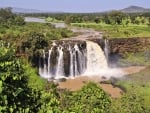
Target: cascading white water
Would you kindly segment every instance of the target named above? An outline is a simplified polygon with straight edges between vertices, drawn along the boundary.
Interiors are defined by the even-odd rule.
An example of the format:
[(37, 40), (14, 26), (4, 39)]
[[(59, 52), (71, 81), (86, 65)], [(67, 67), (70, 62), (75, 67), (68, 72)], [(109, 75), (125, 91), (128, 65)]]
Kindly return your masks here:
[(80, 74), (84, 71), (86, 67), (85, 66), (85, 55), (84, 54), (86, 53), (82, 53), (77, 44), (75, 44), (72, 50), (70, 46), (69, 46), (70, 60), (70, 77), (73, 77)]
[(48, 76), (51, 75), (50, 70), (50, 66), (51, 54), (53, 47), (49, 50), (48, 55)]
[(75, 52), (73, 53), (74, 59), (74, 75), (78, 75), (79, 74), (78, 70), (78, 66), (77, 65), (78, 61), (76, 60), (78, 60), (77, 55), (79, 53), (79, 49), (77, 45), (74, 46)]
[(105, 45), (104, 50), (105, 56), (107, 60), (108, 63), (109, 59), (109, 47), (108, 40), (106, 39), (104, 39), (104, 43)]
[(74, 74), (77, 75), (78, 75), (84, 72), (86, 67), (86, 62), (85, 64), (86, 60), (85, 62), (85, 57), (84, 54), (87, 52), (83, 52), (85, 53), (83, 54), (81, 50), (79, 50), (79, 48), (77, 44), (74, 46), (75, 50), (76, 54), (77, 52), (76, 56), (77, 60), (76, 58), (76, 64), (75, 62), (76, 66), (76, 69), (78, 69), (76, 73)]
[(41, 61), (40, 64), (39, 69), (39, 73), (42, 77), (47, 78), (48, 74), (46, 63), (45, 58), (46, 58), (45, 54), (45, 50), (42, 51), (43, 55), (43, 63), (44, 67), (42, 69), (41, 66)]
[[(97, 43), (90, 41), (86, 41), (86, 44), (85, 42), (83, 47), (79, 44), (71, 45), (69, 44), (63, 45), (53, 42), (52, 45), (51, 49), (48, 51), (48, 55), (43, 49), (43, 57), (40, 59), (42, 59), (39, 64), (39, 73), (42, 77), (47, 78), (54, 78), (56, 79), (64, 77), (74, 77), (78, 75), (101, 75), (101, 72), (106, 72), (103, 70), (107, 70), (108, 69), (107, 58), (106, 56), (108, 55), (108, 47), (104, 47), (104, 52), (102, 49)], [(107, 46), (108, 42), (105, 42), (105, 46)]]
[(72, 78), (74, 74), (73, 67), (73, 52), (69, 44), (69, 48), (70, 58), (70, 75)]
[(63, 72), (64, 68), (63, 70), (64, 66), (63, 57), (63, 47), (58, 47), (58, 51), (59, 55), (57, 59), (59, 59), (56, 61), (58, 61), (56, 69), (56, 76), (54, 77), (59, 78), (59, 76), (63, 76), (64, 74), (64, 70)]
[(100, 46), (96, 43), (89, 41), (85, 42), (87, 43), (87, 69), (85, 73), (86, 74), (98, 74), (101, 69), (107, 69), (108, 67), (106, 58), (103, 51), (102, 50)]

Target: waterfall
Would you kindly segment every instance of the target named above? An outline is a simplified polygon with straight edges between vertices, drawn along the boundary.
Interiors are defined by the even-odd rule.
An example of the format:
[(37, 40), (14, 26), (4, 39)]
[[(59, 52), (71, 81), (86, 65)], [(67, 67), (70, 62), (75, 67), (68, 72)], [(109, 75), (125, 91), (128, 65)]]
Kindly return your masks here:
[(48, 59), (48, 75), (52, 74), (50, 72), (50, 68), (51, 64), (50, 66), (51, 61), (50, 63), (51, 58), (51, 54), (53, 47), (49, 50), (48, 54), (49, 52)]
[(73, 77), (74, 76), (73, 65), (73, 52), (70, 45), (69, 46), (70, 59), (70, 76)]
[(109, 62), (109, 44), (107, 39), (104, 39), (104, 45), (105, 43), (104, 51), (107, 62)]
[(58, 61), (56, 69), (56, 75), (59, 79), (59, 75), (60, 76), (64, 75), (64, 71), (63, 70), (64, 66), (63, 59), (63, 47), (58, 47), (58, 52), (59, 54), (57, 60)]
[(89, 41), (85, 42), (87, 43), (87, 69), (85, 73), (88, 74), (96, 74), (102, 69), (104, 69), (108, 68), (107, 61), (103, 51), (102, 50), (100, 46), (96, 43)]
[(77, 45), (74, 46), (75, 51), (73, 55), (74, 55), (74, 75), (78, 75), (79, 73), (78, 67), (79, 65), (78, 66), (79, 61), (78, 63), (79, 58), (78, 54), (79, 56), (79, 49)]
[[(39, 65), (39, 74), (44, 78), (53, 78), (58, 79), (64, 77), (73, 77), (78, 76), (84, 74), (97, 74), (101, 69), (105, 69), (108, 68), (107, 61), (107, 54), (108, 50), (107, 48), (109, 47), (104, 47), (102, 51), (102, 48), (97, 43), (90, 41), (83, 41), (82, 43), (72, 42), (66, 43), (68, 42), (53, 42), (50, 49), (47, 51), (43, 50), (43, 57), (40, 58)], [(105, 46), (108, 46), (107, 43), (108, 42), (105, 42)]]
[(85, 57), (87, 56), (83, 55), (87, 52), (82, 52), (79, 48), (77, 44), (75, 44), (72, 50), (70, 46), (69, 45), (70, 57), (70, 76), (72, 76), (72, 77), (80, 74), (84, 72), (83, 71), (85, 70), (85, 65), (86, 65), (85, 61)]
[(46, 78), (50, 76), (47, 75), (49, 75), (48, 70), (49, 72), (49, 59), (48, 61), (48, 65), (47, 65), (46, 61), (47, 63), (45, 51), (44, 49), (42, 52), (43, 57), (42, 60), (39, 61), (39, 73), (42, 77)]

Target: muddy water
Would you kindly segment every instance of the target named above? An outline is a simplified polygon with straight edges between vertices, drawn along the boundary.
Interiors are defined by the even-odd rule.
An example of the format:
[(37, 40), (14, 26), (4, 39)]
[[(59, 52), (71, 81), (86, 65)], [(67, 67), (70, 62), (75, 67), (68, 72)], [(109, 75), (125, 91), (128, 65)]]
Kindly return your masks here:
[[(65, 89), (67, 89), (71, 91), (75, 91), (81, 89), (86, 82), (90, 82), (91, 81), (97, 83), (99, 83), (100, 86), (101, 87), (102, 87), (104, 91), (110, 95), (112, 96), (110, 97), (117, 98), (121, 97), (122, 92), (123, 92), (120, 88), (112, 86), (111, 84), (102, 84), (100, 83), (102, 80), (102, 78), (98, 76), (81, 76), (79, 77), (78, 77), (74, 79), (68, 79), (64, 82), (59, 82), (58, 88)], [(133, 66), (132, 67), (120, 68), (118, 69), (121, 70), (124, 74), (124, 76), (127, 75), (139, 72), (144, 69), (145, 69), (145, 67)]]

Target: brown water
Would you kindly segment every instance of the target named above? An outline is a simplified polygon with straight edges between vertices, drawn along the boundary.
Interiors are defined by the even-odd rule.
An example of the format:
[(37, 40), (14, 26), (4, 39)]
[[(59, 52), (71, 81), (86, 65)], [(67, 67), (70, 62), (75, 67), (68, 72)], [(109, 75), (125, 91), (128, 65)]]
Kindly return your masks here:
[[(90, 82), (91, 81), (97, 83), (99, 83), (99, 86), (103, 88), (103, 90), (114, 98), (118, 98), (122, 96), (121, 95), (123, 92), (120, 88), (112, 86), (111, 84), (104, 84), (100, 83), (102, 80), (103, 79), (99, 76), (82, 76), (72, 79), (68, 79), (64, 82), (59, 82), (58, 88), (65, 89), (67, 89), (71, 91), (75, 91), (81, 89), (86, 82)], [(124, 71), (124, 76), (127, 75), (139, 72), (144, 69), (145, 69), (145, 67), (135, 66), (130, 66), (132, 67), (120, 68), (120, 71), (121, 69), (123, 73)]]

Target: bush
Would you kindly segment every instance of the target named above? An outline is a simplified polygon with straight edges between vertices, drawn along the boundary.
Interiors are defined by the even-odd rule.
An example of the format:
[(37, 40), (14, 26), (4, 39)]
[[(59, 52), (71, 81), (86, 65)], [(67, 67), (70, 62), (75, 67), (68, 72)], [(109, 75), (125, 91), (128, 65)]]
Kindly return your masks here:
[(68, 112), (79, 113), (105, 113), (109, 112), (109, 108), (111, 101), (110, 97), (96, 84), (94, 83), (89, 82), (91, 83), (86, 84), (81, 90), (74, 92), (70, 94), (67, 94), (66, 97), (61, 100), (61, 102), (63, 102), (61, 106), (62, 110), (68, 113)]
[(126, 93), (128, 94), (125, 94), (119, 99), (113, 101), (110, 109), (110, 113), (150, 113), (150, 109), (149, 108), (144, 106), (144, 101), (143, 97), (132, 90), (133, 91)]

